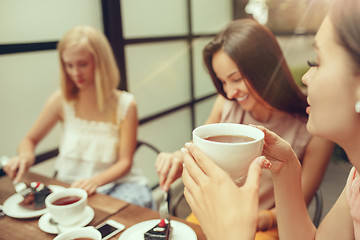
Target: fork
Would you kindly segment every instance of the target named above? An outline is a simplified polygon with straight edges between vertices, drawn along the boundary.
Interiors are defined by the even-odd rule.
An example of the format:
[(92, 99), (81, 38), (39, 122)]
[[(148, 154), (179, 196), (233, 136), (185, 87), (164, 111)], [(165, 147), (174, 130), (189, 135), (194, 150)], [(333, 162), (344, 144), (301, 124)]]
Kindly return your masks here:
[(159, 205), (159, 211), (161, 220), (162, 219), (166, 219), (168, 221), (170, 220), (170, 216), (168, 206), (168, 193), (169, 192), (165, 191), (163, 193), (163, 199), (161, 201)]

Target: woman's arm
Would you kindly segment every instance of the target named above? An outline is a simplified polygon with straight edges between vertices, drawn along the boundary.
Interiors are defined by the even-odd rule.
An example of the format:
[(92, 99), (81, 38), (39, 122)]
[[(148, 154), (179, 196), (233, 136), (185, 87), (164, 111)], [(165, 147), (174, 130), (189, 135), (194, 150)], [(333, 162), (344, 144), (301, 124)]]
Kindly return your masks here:
[[(302, 164), (301, 179), (301, 183), (303, 191), (305, 202), (308, 207), (313, 198), (322, 181), (327, 168), (327, 166), (332, 154), (334, 146), (333, 142), (317, 137), (312, 137), (307, 146), (305, 152)], [(266, 230), (276, 226), (277, 222), (276, 212), (276, 208), (270, 209), (271, 212), (265, 211), (260, 211), (258, 217), (258, 230)]]
[(301, 176), (302, 172), (300, 163), (292, 150), (290, 145), (274, 133), (262, 127), (257, 127), (265, 132), (265, 138), (264, 153), (267, 159), (271, 161), (272, 165), (271, 170), (273, 178), (277, 217), (280, 239), (292, 239), (296, 240), (319, 239), (353, 239), (352, 234), (352, 225), (344, 191), (333, 208), (320, 226), (318, 232), (313, 224), (307, 210), (307, 206), (304, 199), (304, 195), (302, 189)]
[(347, 201), (346, 192), (346, 185), (341, 194), (320, 225), (317, 231), (316, 235), (316, 239), (325, 239), (323, 240), (332, 239), (351, 240), (355, 239), (352, 218), (350, 214), (350, 209)]
[(38, 118), (33, 125), (29, 131), (21, 141), (18, 147), (18, 156), (13, 157), (10, 161), (4, 168), (4, 170), (14, 182), (20, 181), (24, 173), (34, 164), (35, 158), (34, 150), (37, 145), (47, 134), (55, 125), (58, 121), (62, 119), (62, 98), (60, 90), (58, 90), (50, 96), (50, 97), (46, 102)]
[(218, 123), (220, 122), (222, 113), (225, 100), (225, 99), (222, 95), (218, 94), (218, 95), (213, 106), (209, 116), (205, 123), (206, 124)]
[(136, 149), (137, 141), (137, 130), (138, 126), (137, 107), (135, 100), (133, 100), (129, 107), (127, 114), (120, 127), (119, 134), (121, 134), (119, 146), (118, 151), (118, 160), (113, 165), (103, 172), (89, 179), (83, 179), (75, 182), (70, 186), (81, 188), (85, 190), (90, 194), (94, 193), (98, 187), (108, 183), (112, 182), (121, 177), (127, 174), (130, 170), (132, 166), (134, 153)]
[(302, 187), (306, 204), (309, 205), (321, 183), (325, 174), (328, 164), (334, 149), (334, 143), (328, 140), (323, 139), (318, 137), (312, 137), (309, 143), (306, 148), (305, 154), (302, 163), (302, 168), (301, 179)]

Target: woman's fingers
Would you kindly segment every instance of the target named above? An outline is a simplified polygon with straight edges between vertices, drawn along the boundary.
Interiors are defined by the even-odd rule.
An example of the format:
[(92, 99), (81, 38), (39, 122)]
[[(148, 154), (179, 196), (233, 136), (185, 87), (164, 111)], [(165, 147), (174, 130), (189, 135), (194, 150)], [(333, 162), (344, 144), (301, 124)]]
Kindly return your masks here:
[(251, 163), (249, 167), (246, 181), (244, 185), (244, 187), (248, 187), (251, 188), (255, 187), (258, 188), (260, 184), (261, 174), (262, 168), (269, 168), (271, 167), (271, 163), (263, 156), (259, 156), (261, 157), (258, 157)]
[(185, 187), (190, 193), (196, 189), (197, 187), (197, 185), (193, 178), (191, 176), (186, 168), (184, 168), (182, 175), (183, 182)]
[(13, 158), (4, 166), (4, 170), (9, 177), (16, 183), (20, 181), (23, 175), (26, 171), (27, 170), (27, 166), (26, 159), (17, 156)]
[(22, 177), (26, 171), (27, 169), (26, 162), (24, 161), (20, 161), (20, 162), (19, 166), (18, 171), (14, 180), (15, 184), (16, 183), (20, 182)]
[(185, 144), (186, 150), (187, 148), (189, 152), (193, 157), (193, 158), (196, 162), (196, 163), (202, 170), (206, 175), (210, 176), (214, 174), (215, 175), (221, 174), (224, 173), (215, 163), (213, 160), (212, 160), (202, 151), (194, 144), (189, 142)]
[(199, 195), (199, 191), (200, 187), (198, 185), (189, 173), (189, 172), (185, 166), (183, 169), (182, 178), (184, 185), (184, 195), (186, 199), (187, 202), (192, 210), (194, 210), (198, 208), (197, 202), (196, 200), (200, 197)]
[(183, 162), (182, 157), (182, 153), (179, 151), (177, 151), (173, 153), (167, 153), (163, 152), (159, 154), (156, 160), (155, 166), (159, 179), (159, 184), (162, 190), (166, 191), (170, 188), (170, 184), (180, 177), (182, 172), (182, 164)]
[(273, 132), (262, 126), (258, 126), (250, 124), (249, 125), (258, 129), (264, 132), (265, 138), (266, 139), (264, 139), (266, 143), (271, 143), (277, 141), (278, 137), (279, 139), (278, 135), (277, 135)]
[(177, 162), (173, 162), (173, 163), (169, 171), (166, 179), (163, 185), (163, 186), (162, 190), (167, 191), (170, 187), (171, 183), (175, 181), (175, 180), (181, 176), (182, 170), (182, 162), (181, 164)]
[(180, 149), (183, 153), (183, 158), (185, 166), (183, 171), (183, 173), (186, 168), (187, 172), (192, 179), (198, 184), (201, 180), (201, 179), (205, 180), (206, 175), (204, 173), (199, 167), (195, 161), (195, 160), (191, 154), (190, 153), (188, 149), (184, 148)]
[(160, 186), (164, 186), (163, 185), (166, 180), (168, 172), (168, 170), (170, 166), (170, 159), (169, 161), (170, 156), (169, 153), (160, 153), (157, 158), (155, 166), (159, 177), (159, 182)]

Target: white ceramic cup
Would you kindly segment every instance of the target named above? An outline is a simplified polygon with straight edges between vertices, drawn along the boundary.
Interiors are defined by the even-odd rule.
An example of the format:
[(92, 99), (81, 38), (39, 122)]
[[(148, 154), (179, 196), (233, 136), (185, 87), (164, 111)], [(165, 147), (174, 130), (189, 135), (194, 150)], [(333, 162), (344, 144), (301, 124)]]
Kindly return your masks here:
[[(193, 130), (193, 143), (198, 147), (221, 168), (228, 173), (235, 183), (241, 185), (247, 174), (248, 168), (250, 164), (254, 159), (262, 154), (264, 139), (264, 133), (260, 130), (254, 127), (248, 125), (232, 123), (217, 123), (215, 124), (210, 124), (199, 126)], [(218, 136), (221, 135), (238, 135), (250, 137), (254, 139), (253, 141), (240, 143), (228, 143), (211, 141), (203, 139), (213, 136)]]
[(79, 238), (83, 238), (95, 240), (101, 240), (102, 238), (101, 233), (93, 227), (91, 226), (87, 227), (84, 227), (72, 229), (64, 232), (55, 237), (54, 240), (70, 240)]
[[(65, 188), (65, 189), (57, 192), (51, 193), (45, 200), (46, 207), (52, 218), (59, 224), (65, 226), (69, 226), (74, 224), (78, 222), (84, 215), (87, 204), (87, 193), (85, 190), (78, 188)], [(55, 205), (53, 204), (55, 201), (65, 197), (69, 197), (72, 196), (77, 196), (81, 199), (71, 204), (63, 205)]]

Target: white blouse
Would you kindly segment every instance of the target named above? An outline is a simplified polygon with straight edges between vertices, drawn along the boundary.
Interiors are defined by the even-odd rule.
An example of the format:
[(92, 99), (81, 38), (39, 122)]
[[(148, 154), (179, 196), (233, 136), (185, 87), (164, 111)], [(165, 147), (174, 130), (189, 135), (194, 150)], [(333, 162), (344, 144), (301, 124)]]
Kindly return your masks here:
[[(64, 101), (63, 105), (64, 117), (62, 136), (61, 142), (59, 148), (59, 155), (55, 164), (55, 169), (57, 172), (57, 178), (62, 181), (69, 183), (85, 178), (90, 178), (104, 171), (113, 165), (118, 160), (118, 146), (120, 138), (119, 133), (119, 128), (127, 113), (129, 106), (133, 99), (133, 95), (127, 92), (122, 91), (119, 97), (117, 112), (116, 124), (109, 122), (88, 121), (77, 117), (75, 113), (74, 102), (69, 103)], [(101, 190), (111, 187), (114, 183), (131, 182), (136, 182), (143, 185), (147, 185), (147, 179), (142, 175), (141, 170), (133, 166), (128, 174), (118, 179), (112, 183), (104, 185)]]

